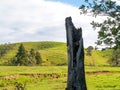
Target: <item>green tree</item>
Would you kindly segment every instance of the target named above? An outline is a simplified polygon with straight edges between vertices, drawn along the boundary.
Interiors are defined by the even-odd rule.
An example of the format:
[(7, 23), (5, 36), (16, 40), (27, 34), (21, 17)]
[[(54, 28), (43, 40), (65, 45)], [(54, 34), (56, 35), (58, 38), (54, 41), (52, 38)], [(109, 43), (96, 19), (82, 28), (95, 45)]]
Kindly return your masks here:
[(120, 66), (120, 49), (116, 49), (118, 50), (114, 50), (113, 53), (113, 54), (108, 62), (113, 66)]
[(31, 48), (29, 56), (29, 60), (30, 64), (29, 62), (30, 65), (35, 65), (36, 64), (35, 55), (35, 51), (36, 50), (32, 49)]
[(108, 16), (106, 20), (105, 20), (101, 23), (92, 21), (94, 22), (91, 23), (94, 29), (95, 27), (95, 30), (98, 26), (100, 29), (98, 33), (98, 40), (97, 44), (99, 44), (99, 45), (103, 43), (111, 47), (118, 48), (120, 47), (120, 5), (116, 4), (116, 2), (115, 1), (107, 0), (93, 0), (92, 4), (91, 2), (90, 4), (89, 0), (85, 0), (87, 4), (85, 7), (85, 5), (81, 5), (80, 8), (82, 12), (80, 13), (87, 13), (88, 11), (92, 13), (93, 13), (94, 16), (100, 15), (104, 15)]
[(91, 56), (92, 56), (92, 52), (93, 48), (92, 46), (88, 46), (86, 55)]
[(8, 53), (8, 51), (12, 49), (13, 47), (13, 45), (11, 44), (2, 44), (4, 45), (0, 45), (0, 57), (3, 56)]
[(18, 51), (16, 55), (17, 61), (16, 60), (17, 65), (21, 65), (20, 66), (24, 65), (28, 65), (28, 60), (27, 53), (23, 45), (24, 44), (20, 44), (19, 49), (18, 47)]
[[(90, 0), (85, 0), (86, 4), (87, 5), (82, 5), (80, 6), (81, 12), (81, 14), (92, 13), (94, 17), (95, 16), (96, 17), (98, 15), (106, 15), (107, 18), (101, 23), (92, 21), (91, 25), (92, 25), (94, 29), (99, 28), (98, 37), (98, 41), (96, 43), (99, 45), (104, 44), (114, 49), (114, 52), (113, 53), (119, 49), (120, 49), (120, 5), (115, 2), (116, 1), (106, 0), (93, 0), (93, 2), (88, 1)], [(118, 57), (118, 58), (114, 60), (118, 60), (120, 58)], [(113, 60), (112, 58), (111, 60)]]
[(35, 58), (36, 60), (36, 64), (37, 64), (41, 65), (42, 63), (42, 59), (40, 54), (37, 50)]

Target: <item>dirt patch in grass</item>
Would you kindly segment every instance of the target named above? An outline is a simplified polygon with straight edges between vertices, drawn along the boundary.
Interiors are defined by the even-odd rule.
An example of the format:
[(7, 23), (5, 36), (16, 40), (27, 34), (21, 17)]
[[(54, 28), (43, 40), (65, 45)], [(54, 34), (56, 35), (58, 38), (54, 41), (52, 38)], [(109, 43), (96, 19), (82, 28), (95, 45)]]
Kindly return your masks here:
[(19, 78), (20, 75), (16, 74), (18, 75), (12, 75), (4, 76), (0, 76), (0, 79), (5, 80), (7, 80)]
[(96, 71), (94, 72), (86, 72), (86, 74), (91, 75), (98, 74), (96, 75), (103, 74), (113, 74), (120, 73), (120, 71), (113, 71), (115, 72), (107, 71)]
[[(21, 76), (26, 76), (36, 78), (52, 78), (52, 79), (56, 78), (67, 77), (67, 74), (54, 73), (48, 74), (43, 74), (37, 73), (39, 74), (22, 74), (12, 75), (4, 76), (0, 76), (0, 79), (7, 80), (19, 78)], [(117, 72), (113, 71), (115, 72), (105, 71), (96, 71), (94, 72), (86, 72), (87, 75), (94, 75), (107, 74), (116, 74), (120, 73), (120, 71), (115, 71)]]
[(26, 76), (36, 78), (54, 78), (52, 79), (57, 78), (66, 77), (68, 75), (66, 74), (60, 74), (56, 73), (52, 73), (50, 74), (25, 74), (11, 75), (5, 76), (1, 76), (0, 79), (7, 80), (19, 78), (21, 76)]

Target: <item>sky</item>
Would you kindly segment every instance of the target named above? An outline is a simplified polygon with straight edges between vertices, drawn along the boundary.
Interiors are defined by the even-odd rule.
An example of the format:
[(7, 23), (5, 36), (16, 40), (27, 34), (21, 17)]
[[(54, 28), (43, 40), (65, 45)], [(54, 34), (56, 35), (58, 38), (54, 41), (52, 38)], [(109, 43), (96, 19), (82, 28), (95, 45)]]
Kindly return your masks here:
[(65, 4), (68, 4), (73, 6), (78, 7), (82, 4), (85, 4), (84, 0), (49, 0), (47, 1), (52, 1), (61, 2)]
[(97, 31), (94, 31), (89, 23), (93, 20), (97, 21), (101, 21), (105, 18), (103, 17), (94, 18), (91, 16), (80, 15), (79, 6), (82, 3), (84, 3), (83, 0), (0, 0), (0, 43), (11, 43), (20, 42), (39, 41), (51, 41), (66, 42), (66, 37), (65, 22), (65, 18), (71, 16), (73, 22), (77, 28), (82, 27), (83, 31), (84, 45), (86, 47), (92, 45), (94, 46), (96, 44), (94, 44), (97, 39)]

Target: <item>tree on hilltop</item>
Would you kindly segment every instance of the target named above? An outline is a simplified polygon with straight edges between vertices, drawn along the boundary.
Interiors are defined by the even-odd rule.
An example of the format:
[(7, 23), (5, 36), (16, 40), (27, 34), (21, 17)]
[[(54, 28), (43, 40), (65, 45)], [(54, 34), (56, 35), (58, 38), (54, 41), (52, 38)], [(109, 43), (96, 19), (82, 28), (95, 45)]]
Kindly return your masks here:
[(86, 55), (88, 56), (92, 56), (92, 50), (95, 49), (91, 46), (88, 46)]

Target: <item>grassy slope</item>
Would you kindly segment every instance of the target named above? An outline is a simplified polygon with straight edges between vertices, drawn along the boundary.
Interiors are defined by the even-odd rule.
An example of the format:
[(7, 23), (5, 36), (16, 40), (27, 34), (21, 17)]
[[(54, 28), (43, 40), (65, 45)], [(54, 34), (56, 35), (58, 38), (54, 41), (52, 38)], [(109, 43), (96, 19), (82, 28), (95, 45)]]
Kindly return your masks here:
[[(14, 90), (13, 88), (15, 87), (14, 83), (17, 82), (22, 83), (22, 84), (26, 83), (26, 86), (27, 90), (65, 90), (65, 88), (67, 84), (67, 78), (66, 76), (62, 76), (58, 78), (50, 77), (32, 77), (21, 75), (15, 79), (10, 79), (13, 77), (8, 77), (8, 79), (0, 79), (0, 90)], [(120, 77), (120, 67), (95, 67), (87, 66), (86, 68), (86, 72), (94, 72), (105, 71), (114, 72), (112, 73), (108, 73), (92, 74), (86, 73), (86, 78), (87, 86), (88, 90), (119, 90), (120, 88), (120, 81), (119, 83)], [(53, 73), (62, 75), (63, 74), (67, 74), (67, 67), (65, 66), (39, 66), (33, 67), (17, 66), (0, 66), (0, 72), (1, 70), (0, 76), (4, 76), (24, 74), (55, 74)]]
[[(66, 65), (67, 63), (67, 48), (65, 43), (59, 42), (23, 42), (23, 44), (28, 52), (31, 48), (35, 49), (35, 50), (40, 52), (43, 60), (43, 64), (41, 65)], [(110, 51), (109, 50), (103, 51), (95, 51), (95, 49), (92, 53), (92, 56), (86, 56), (86, 53), (85, 56), (85, 65), (97, 66), (108, 65), (108, 62), (107, 62), (110, 56), (110, 53), (109, 55)], [(5, 65), (13, 56), (15, 56), (16, 53), (20, 44), (21, 43), (16, 43), (15, 47), (11, 50), (4, 56), (1, 58), (0, 59), (0, 63), (1, 65)]]
[[(43, 65), (63, 65), (67, 63), (67, 57), (66, 53), (67, 55), (66, 50), (66, 44), (61, 42), (23, 42), (23, 44), (26, 50), (28, 51), (32, 48), (35, 49), (35, 50), (40, 52), (43, 60)], [(20, 44), (21, 43), (16, 43), (15, 47), (11, 50), (4, 56), (0, 58), (0, 63), (1, 65), (5, 65), (8, 61), (10, 61), (11, 58), (14, 57), (17, 51)]]
[(111, 50), (100, 51), (98, 50), (93, 50), (92, 52), (92, 56), (86, 56), (85, 54), (85, 64), (91, 66), (108, 66), (109, 65), (108, 61), (110, 58), (111, 54)]

